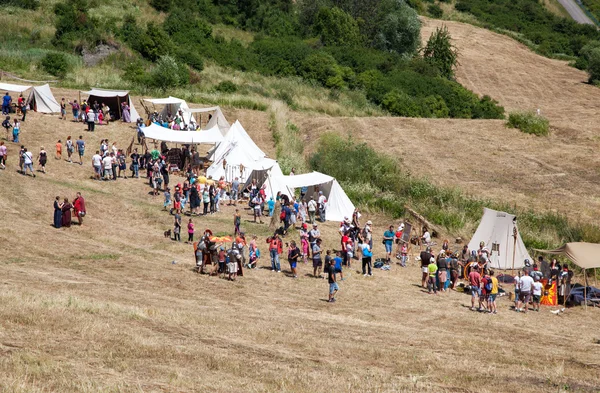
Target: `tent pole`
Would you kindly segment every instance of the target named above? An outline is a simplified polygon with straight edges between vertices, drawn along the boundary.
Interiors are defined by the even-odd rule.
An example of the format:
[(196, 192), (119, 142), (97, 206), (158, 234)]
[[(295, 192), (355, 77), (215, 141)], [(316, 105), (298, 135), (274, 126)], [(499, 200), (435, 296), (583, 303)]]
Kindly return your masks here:
[(587, 312), (587, 288), (588, 284), (586, 268), (583, 272), (584, 276), (584, 297), (585, 309)]
[(512, 273), (511, 273), (513, 277), (515, 276), (515, 272), (514, 268), (516, 252), (516, 244), (517, 240), (518, 232), (516, 225), (513, 228), (513, 238), (514, 238), (512, 262)]
[(117, 98), (118, 106), (117, 104), (119, 116), (120, 120), (122, 116), (121, 111), (120, 98), (117, 94)]
[(597, 275), (596, 268), (594, 268), (594, 277), (595, 287), (598, 287), (597, 279)]

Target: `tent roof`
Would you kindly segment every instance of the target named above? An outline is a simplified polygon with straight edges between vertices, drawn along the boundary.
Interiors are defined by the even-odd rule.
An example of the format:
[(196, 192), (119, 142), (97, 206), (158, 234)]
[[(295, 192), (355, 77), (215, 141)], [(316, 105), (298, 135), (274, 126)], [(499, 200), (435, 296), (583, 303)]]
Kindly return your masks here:
[(223, 134), (226, 135), (230, 129), (232, 127), (226, 119), (221, 110), (220, 107), (216, 107), (214, 112), (209, 122), (207, 123), (206, 128), (211, 128), (217, 124), (220, 128)]
[(0, 91), (21, 92), (25, 91), (31, 88), (33, 86), (18, 85), (14, 84), (0, 83)]
[(208, 144), (213, 143), (218, 143), (223, 141), (223, 137), (218, 127), (214, 127), (208, 130), (196, 131), (182, 131), (172, 130), (152, 123), (150, 126), (141, 129), (146, 138), (170, 142), (195, 144), (206, 143)]
[(195, 113), (202, 113), (215, 111), (220, 108), (217, 106), (218, 107), (200, 108), (196, 108), (190, 109), (190, 112)]
[(163, 104), (177, 104), (184, 103), (185, 101), (181, 99), (174, 97), (170, 96), (166, 98), (149, 99), (145, 99), (143, 100), (151, 103), (160, 105)]
[(581, 242), (565, 243), (562, 247), (554, 250), (535, 250), (543, 253), (552, 254), (565, 255), (574, 263), (578, 266), (585, 269), (592, 268), (596, 268), (600, 267), (600, 244)]
[(319, 172), (314, 171), (314, 172), (303, 174), (291, 176), (285, 176), (284, 180), (286, 185), (291, 188), (298, 188), (300, 187), (317, 185), (332, 182), (330, 181), (336, 180), (332, 177)]
[[(227, 159), (228, 162), (238, 161), (248, 167), (252, 161), (256, 161), (266, 156), (266, 155), (254, 142), (247, 133), (239, 121), (236, 121), (231, 127), (225, 136), (224, 140), (218, 147), (214, 153), (212, 158), (215, 163), (221, 163), (223, 159)], [(237, 152), (241, 152), (246, 157), (234, 157), (240, 153)], [(236, 149), (236, 154), (232, 154), (230, 153)], [(213, 127), (219, 125), (211, 125)]]
[(93, 88), (89, 91), (81, 91), (81, 93), (91, 95), (89, 96), (106, 97), (124, 97), (128, 95), (130, 91), (118, 91), (95, 88)]

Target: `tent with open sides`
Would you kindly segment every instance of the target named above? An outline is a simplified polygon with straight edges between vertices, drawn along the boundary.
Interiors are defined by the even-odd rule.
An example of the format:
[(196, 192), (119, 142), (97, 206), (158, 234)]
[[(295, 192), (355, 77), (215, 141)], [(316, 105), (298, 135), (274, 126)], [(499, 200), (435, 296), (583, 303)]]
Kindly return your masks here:
[(335, 178), (319, 172), (311, 172), (311, 173), (289, 176), (273, 176), (270, 180), (275, 192), (280, 191), (284, 194), (291, 196), (295, 188), (308, 187), (306, 195), (311, 196), (315, 191), (317, 186), (319, 191), (322, 191), (327, 200), (326, 207), (326, 220), (331, 221), (342, 221), (346, 217), (351, 217), (354, 211), (355, 207)]
[[(60, 106), (53, 95), (48, 84), (40, 86), (32, 86), (0, 83), (0, 91), (22, 93), (31, 89), (28, 97), (26, 101), (29, 105), (31, 110), (42, 113), (60, 113)], [(12, 102), (16, 102), (15, 98)]]
[(214, 127), (208, 130), (188, 131), (182, 131), (172, 130), (152, 123), (149, 126), (141, 128), (146, 138), (162, 141), (179, 143), (184, 144), (213, 144), (222, 142), (224, 139), (218, 127)]
[[(480, 242), (484, 242), (486, 247), (491, 251), (491, 264), (492, 268), (505, 270), (513, 268), (513, 254), (514, 256), (514, 268), (523, 268), (525, 259), (532, 260), (526, 248), (518, 231), (516, 216), (505, 212), (484, 208), (484, 213), (480, 223), (472, 238), (468, 245), (469, 250), (478, 250)], [(513, 236), (516, 232), (516, 238)]]
[(140, 116), (134, 106), (128, 91), (115, 91), (96, 88), (93, 88), (89, 91), (81, 91), (82, 94), (88, 95), (87, 101), (93, 104), (96, 100), (100, 105), (103, 101), (110, 109), (111, 114), (114, 120), (117, 120), (121, 118), (121, 103), (125, 102), (129, 104), (131, 122), (135, 123)]
[(170, 96), (166, 98), (150, 99), (145, 99), (144, 101), (152, 103), (154, 105), (164, 105), (164, 107), (160, 113), (163, 119), (176, 116), (179, 110), (181, 110), (183, 115), (183, 119), (185, 124), (192, 122), (196, 123), (196, 119), (194, 118), (192, 113), (190, 109), (185, 100)]

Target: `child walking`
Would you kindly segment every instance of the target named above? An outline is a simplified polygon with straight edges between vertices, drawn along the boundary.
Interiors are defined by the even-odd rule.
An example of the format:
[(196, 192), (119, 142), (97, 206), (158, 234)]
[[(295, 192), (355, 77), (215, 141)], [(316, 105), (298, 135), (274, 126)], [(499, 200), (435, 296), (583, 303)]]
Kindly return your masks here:
[(188, 243), (189, 243), (193, 242), (194, 236), (194, 224), (191, 218), (190, 217), (188, 224)]
[(332, 258), (330, 261), (330, 265), (328, 271), (329, 296), (329, 302), (332, 303), (336, 301), (335, 296), (337, 293), (339, 289), (339, 287), (336, 281), (335, 263)]
[(163, 210), (165, 210), (166, 212), (167, 208), (171, 205), (171, 196), (170, 189), (168, 186), (164, 192), (164, 199)]
[(174, 235), (174, 240), (180, 242), (181, 240), (180, 236), (181, 228), (181, 216), (177, 213), (175, 214), (174, 229), (173, 231)]
[(56, 154), (55, 159), (59, 160), (62, 159), (62, 143), (60, 139), (59, 139), (56, 144)]

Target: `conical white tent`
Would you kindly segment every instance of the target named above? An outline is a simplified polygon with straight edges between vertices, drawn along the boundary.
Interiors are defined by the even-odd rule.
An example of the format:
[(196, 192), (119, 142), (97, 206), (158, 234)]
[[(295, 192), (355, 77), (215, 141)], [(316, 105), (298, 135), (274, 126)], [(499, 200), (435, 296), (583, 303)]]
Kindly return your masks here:
[[(523, 268), (525, 259), (532, 260), (523, 242), (517, 227), (516, 216), (505, 212), (484, 208), (484, 213), (480, 223), (468, 246), (471, 251), (479, 249), (480, 242), (484, 242), (486, 247), (491, 251), (491, 267), (504, 270), (513, 268), (513, 251), (514, 253), (514, 268)], [(516, 249), (515, 248), (515, 240), (513, 234), (515, 229), (517, 230)]]
[(175, 117), (180, 109), (182, 111), (184, 123), (188, 124), (193, 121), (196, 124), (196, 119), (194, 118), (190, 109), (185, 100), (170, 96), (167, 98), (151, 99), (147, 99), (143, 100), (151, 103), (155, 105), (164, 105), (164, 107), (160, 113), (164, 119), (171, 117)]
[(274, 192), (280, 191), (284, 194), (291, 196), (295, 188), (308, 187), (307, 195), (312, 195), (316, 186), (322, 191), (327, 200), (326, 207), (326, 221), (343, 221), (345, 217), (351, 217), (354, 211), (355, 207), (335, 178), (318, 172), (311, 172), (311, 173), (289, 176), (281, 176), (277, 177), (273, 176), (270, 180)]
[(37, 112), (44, 113), (60, 113), (60, 104), (56, 100), (52, 93), (48, 84), (40, 86), (33, 86), (33, 87), (27, 100), (29, 104), (31, 109)]
[(218, 125), (223, 135), (226, 135), (229, 130), (231, 126), (226, 119), (221, 110), (218, 106), (214, 108), (214, 113), (209, 121), (206, 126), (207, 129)]

